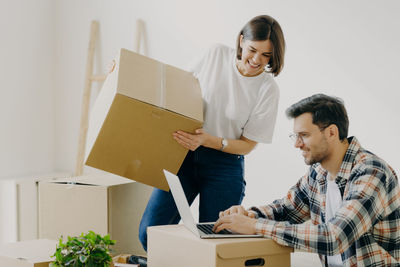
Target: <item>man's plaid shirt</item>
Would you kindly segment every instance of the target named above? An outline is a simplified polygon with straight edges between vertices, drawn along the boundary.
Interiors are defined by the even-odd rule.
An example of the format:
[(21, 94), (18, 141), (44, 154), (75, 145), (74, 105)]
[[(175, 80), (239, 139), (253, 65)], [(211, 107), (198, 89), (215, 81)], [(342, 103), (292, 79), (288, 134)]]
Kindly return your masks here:
[(370, 152), (362, 148), (355, 137), (350, 137), (349, 146), (335, 181), (340, 189), (343, 201), (342, 205), (332, 220), (326, 221), (325, 201), (327, 184), (326, 180), (327, 172), (318, 163), (311, 166), (306, 175), (301, 178), (296, 185), (292, 187), (284, 198), (274, 201), (271, 205), (250, 208), (257, 214), (258, 220), (256, 226), (257, 232), (271, 238), (280, 244), (296, 248), (301, 250), (320, 254), (321, 263), (325, 264), (327, 255), (341, 254), (344, 266), (400, 266), (400, 190), (397, 177), (394, 171), (387, 163)]

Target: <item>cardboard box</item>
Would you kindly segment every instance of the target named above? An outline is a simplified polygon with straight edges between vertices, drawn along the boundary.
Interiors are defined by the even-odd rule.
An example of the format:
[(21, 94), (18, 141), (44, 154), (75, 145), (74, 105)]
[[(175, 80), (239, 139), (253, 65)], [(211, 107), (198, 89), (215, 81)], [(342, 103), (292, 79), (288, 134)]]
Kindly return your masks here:
[(189, 266), (194, 267), (234, 267), (245, 266), (286, 267), (290, 266), (290, 254), (294, 249), (282, 246), (270, 239), (262, 238), (238, 238), (216, 239), (200, 239), (182, 225), (171, 225), (167, 226), (157, 226), (148, 228), (148, 267), (185, 267)]
[(193, 133), (195, 129), (202, 127), (203, 119), (203, 113), (201, 91), (197, 79), (190, 73), (127, 50), (123, 48), (115, 60), (116, 64), (115, 68), (107, 78), (91, 112), (90, 125), (87, 137), (96, 136), (96, 140), (88, 138), (86, 151), (90, 151), (86, 161), (87, 165), (168, 191), (168, 185), (161, 169), (166, 169), (176, 175), (188, 151), (173, 139), (172, 133), (181, 130)]
[(36, 240), (24, 241), (13, 243), (9, 243), (0, 245), (0, 266), (5, 267), (48, 267), (49, 263), (54, 260), (50, 257), (56, 252), (56, 246), (58, 242), (55, 240), (39, 239), (41, 240)]
[(102, 235), (109, 233), (112, 239), (117, 241), (112, 248), (113, 255), (124, 253), (139, 254), (145, 253), (138, 238), (138, 233), (139, 223), (148, 200), (152, 189), (151, 187), (120, 177), (112, 175), (106, 176), (85, 176), (39, 182), (39, 238), (57, 239), (61, 236), (78, 236), (82, 233), (86, 233), (90, 230)]
[(0, 180), (0, 243), (7, 243), (20, 241), (38, 239), (38, 182), (62, 177), (67, 177), (68, 173), (47, 173), (29, 176), (8, 178)]

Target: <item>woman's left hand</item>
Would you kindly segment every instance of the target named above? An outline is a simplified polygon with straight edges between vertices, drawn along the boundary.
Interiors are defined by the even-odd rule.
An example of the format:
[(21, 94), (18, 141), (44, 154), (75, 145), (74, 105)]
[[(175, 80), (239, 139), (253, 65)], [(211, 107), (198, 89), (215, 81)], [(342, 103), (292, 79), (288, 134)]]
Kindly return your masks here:
[(181, 145), (185, 148), (194, 151), (200, 146), (204, 144), (209, 136), (210, 135), (203, 130), (205, 129), (200, 128), (195, 131), (195, 134), (191, 134), (183, 131), (178, 131), (173, 133), (173, 138)]

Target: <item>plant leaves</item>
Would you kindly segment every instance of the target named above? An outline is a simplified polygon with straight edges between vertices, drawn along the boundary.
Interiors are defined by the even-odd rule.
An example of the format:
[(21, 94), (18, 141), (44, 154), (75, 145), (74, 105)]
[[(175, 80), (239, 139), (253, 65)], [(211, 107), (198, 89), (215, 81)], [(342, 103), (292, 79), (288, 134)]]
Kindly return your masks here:
[(80, 255), (79, 258), (79, 259), (81, 263), (85, 263), (88, 259), (88, 257), (84, 255)]
[(103, 237), (90, 230), (87, 234), (81, 233), (81, 235), (77, 237), (72, 237), (68, 236), (66, 241), (64, 244), (62, 235), (60, 238), (55, 252), (52, 256), (56, 260), (51, 264), (55, 267), (87, 267), (110, 266), (112, 259), (110, 253), (110, 246), (115, 244), (115, 240), (111, 240), (109, 233)]

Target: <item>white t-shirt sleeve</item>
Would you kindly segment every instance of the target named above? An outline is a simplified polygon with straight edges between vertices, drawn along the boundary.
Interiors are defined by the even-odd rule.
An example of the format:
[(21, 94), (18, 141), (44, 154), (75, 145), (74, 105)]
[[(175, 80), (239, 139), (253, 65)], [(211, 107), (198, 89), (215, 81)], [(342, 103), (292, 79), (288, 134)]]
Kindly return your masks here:
[(267, 87), (260, 91), (260, 99), (254, 108), (243, 130), (243, 136), (249, 139), (257, 142), (266, 143), (271, 143), (275, 126), (278, 108), (279, 98), (280, 97), (278, 85), (272, 79), (269, 83), (264, 86)]

